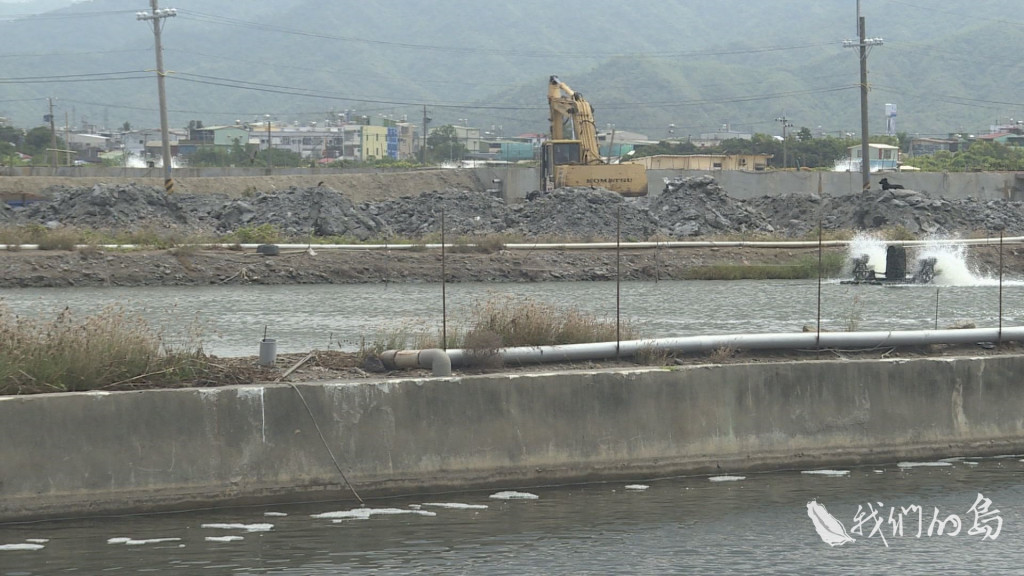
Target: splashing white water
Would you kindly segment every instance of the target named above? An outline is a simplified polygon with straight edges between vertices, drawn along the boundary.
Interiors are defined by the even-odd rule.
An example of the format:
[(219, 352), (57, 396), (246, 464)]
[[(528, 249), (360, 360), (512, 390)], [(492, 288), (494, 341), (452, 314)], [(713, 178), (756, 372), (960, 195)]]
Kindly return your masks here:
[[(993, 285), (999, 282), (998, 278), (979, 273), (971, 263), (967, 245), (960, 242), (956, 239), (937, 239), (926, 245), (908, 248), (907, 263), (907, 273), (912, 274), (917, 268), (917, 262), (926, 258), (936, 258), (934, 285), (947, 286), (976, 286)], [(850, 260), (866, 254), (869, 258), (868, 264), (878, 275), (884, 275), (886, 266), (886, 252), (888, 245), (885, 240), (868, 234), (859, 234), (849, 243), (848, 250)]]
[(869, 267), (873, 268), (877, 274), (881, 275), (885, 273), (887, 244), (884, 240), (867, 234), (857, 234), (848, 246), (849, 256), (850, 260), (865, 255), (869, 257), (868, 263)]
[(948, 243), (934, 244), (918, 247), (915, 251), (915, 262), (922, 258), (936, 258), (934, 284), (946, 286), (972, 286), (992, 283), (992, 279), (986, 278), (974, 272), (968, 264), (967, 246), (963, 244), (958, 244), (954, 242)]

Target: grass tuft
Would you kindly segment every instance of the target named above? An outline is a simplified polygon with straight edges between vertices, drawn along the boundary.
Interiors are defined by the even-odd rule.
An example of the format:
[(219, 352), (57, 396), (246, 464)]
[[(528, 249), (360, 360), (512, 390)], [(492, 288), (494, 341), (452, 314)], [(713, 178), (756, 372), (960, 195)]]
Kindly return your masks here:
[(7, 306), (0, 303), (0, 394), (83, 391), (112, 387), (135, 381), (180, 383), (195, 375), (203, 357), (201, 346), (182, 346), (172, 350), (167, 347), (160, 334), (151, 329), (144, 320), (116, 306), (107, 307), (98, 314), (79, 317), (67, 307), (51, 320), (30, 319), (13, 314)]

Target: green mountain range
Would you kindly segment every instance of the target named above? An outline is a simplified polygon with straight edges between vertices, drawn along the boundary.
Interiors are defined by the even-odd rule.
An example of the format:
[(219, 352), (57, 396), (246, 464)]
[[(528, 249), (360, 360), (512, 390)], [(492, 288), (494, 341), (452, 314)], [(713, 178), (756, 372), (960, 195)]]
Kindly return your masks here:
[[(421, 122), (425, 107), (433, 125), (464, 124), (506, 136), (547, 131), (547, 77), (557, 75), (593, 103), (598, 126), (644, 134), (653, 139), (693, 136), (723, 130), (781, 134), (783, 118), (816, 134), (859, 133), (860, 122), (858, 49), (845, 48), (842, 41), (856, 39), (856, 0), (669, 0), (645, 3), (530, 0), (489, 4), (464, 0), (370, 2), (294, 0), (184, 0), (160, 6), (176, 8), (177, 16), (161, 20), (170, 125), (181, 127), (196, 119), (210, 125), (240, 122), (323, 122), (344, 113)], [(868, 53), (871, 133), (885, 132), (885, 103), (898, 105), (897, 129), (912, 134), (985, 133), (991, 125), (1024, 118), (1019, 55), (1024, 45), (1024, 19), (1019, 0), (862, 0), (868, 36), (885, 39)], [(25, 128), (41, 124), (52, 97), (57, 123), (117, 130), (126, 122), (140, 128), (159, 125), (152, 21), (137, 21), (135, 13), (151, 8), (145, 0), (93, 0), (71, 4), (58, 0), (31, 0), (0, 7), (0, 115)]]

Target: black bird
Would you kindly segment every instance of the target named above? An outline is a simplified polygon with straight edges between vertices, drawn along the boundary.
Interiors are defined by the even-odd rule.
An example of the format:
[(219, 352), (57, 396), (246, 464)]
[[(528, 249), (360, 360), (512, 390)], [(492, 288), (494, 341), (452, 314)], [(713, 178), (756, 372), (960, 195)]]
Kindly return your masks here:
[(883, 190), (898, 189), (904, 189), (904, 186), (899, 184), (890, 184), (886, 178), (882, 178), (879, 182)]

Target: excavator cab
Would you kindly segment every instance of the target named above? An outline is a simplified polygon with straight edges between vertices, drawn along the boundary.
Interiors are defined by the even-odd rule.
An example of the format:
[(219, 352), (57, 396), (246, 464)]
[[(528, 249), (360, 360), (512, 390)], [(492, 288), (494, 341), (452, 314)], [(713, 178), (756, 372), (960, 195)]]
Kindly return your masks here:
[(549, 143), (549, 148), (551, 156), (551, 164), (558, 166), (562, 165), (581, 164), (581, 143), (578, 141), (554, 141)]
[(542, 151), (542, 184), (545, 191), (564, 186), (566, 185), (564, 181), (558, 182), (556, 176), (561, 173), (555, 166), (579, 165), (581, 161), (581, 142), (572, 140), (545, 141)]

